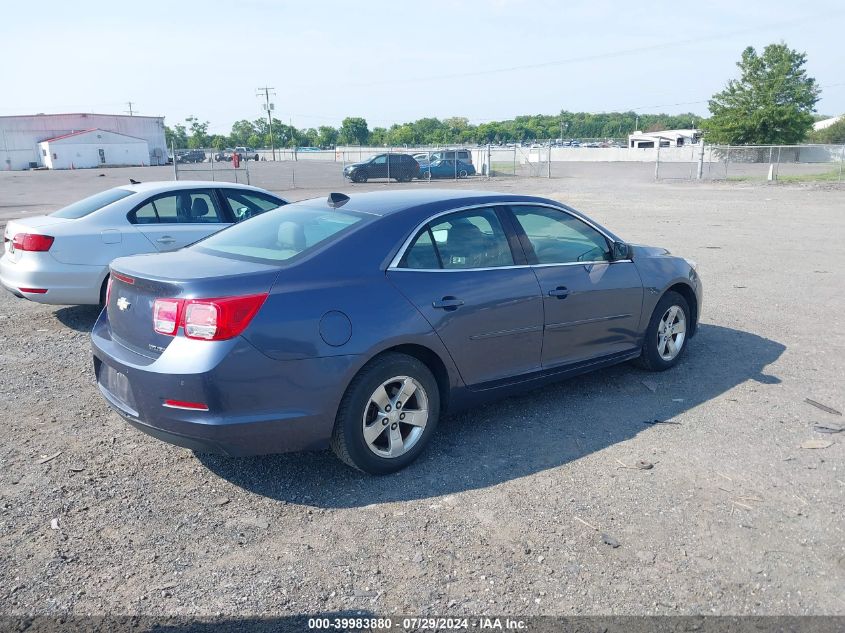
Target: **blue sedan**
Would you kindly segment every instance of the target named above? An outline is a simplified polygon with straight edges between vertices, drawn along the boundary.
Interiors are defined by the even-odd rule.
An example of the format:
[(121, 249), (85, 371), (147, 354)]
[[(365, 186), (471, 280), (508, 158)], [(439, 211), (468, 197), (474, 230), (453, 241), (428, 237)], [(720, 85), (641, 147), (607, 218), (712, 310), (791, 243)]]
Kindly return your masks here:
[(465, 178), (469, 176), (475, 175), (476, 171), (472, 164), (460, 160), (443, 159), (433, 161), (429, 164), (420, 163), (419, 179), (448, 178)]
[(176, 252), (114, 259), (105, 307), (92, 331), (94, 367), (100, 390), (112, 408), (135, 427), (158, 438), (194, 450), (238, 456), (332, 447), (342, 461), (367, 473), (384, 474), (406, 467), (425, 450), (443, 413), (609, 365), (634, 359), (650, 370), (667, 370), (680, 360), (697, 328), (702, 301), (702, 286), (693, 263), (659, 248), (628, 244), (607, 229), (563, 204), (538, 197), (470, 191), (411, 190), (328, 196), (288, 205), (251, 219)]

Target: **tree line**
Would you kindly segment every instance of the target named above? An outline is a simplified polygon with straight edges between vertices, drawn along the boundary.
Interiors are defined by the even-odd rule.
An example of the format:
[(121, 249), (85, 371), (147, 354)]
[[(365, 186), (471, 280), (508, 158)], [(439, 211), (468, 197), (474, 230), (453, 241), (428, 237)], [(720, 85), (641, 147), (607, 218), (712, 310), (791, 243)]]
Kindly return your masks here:
[[(331, 148), (337, 145), (401, 146), (504, 143), (563, 138), (592, 139), (623, 138), (637, 128), (648, 131), (691, 127), (699, 123), (700, 117), (691, 113), (676, 115), (626, 112), (596, 113), (563, 111), (556, 115), (524, 115), (511, 120), (495, 121), (473, 124), (464, 116), (441, 119), (430, 117), (411, 122), (384, 127), (370, 127), (363, 117), (346, 117), (340, 127), (295, 128), (273, 118), (273, 141), (276, 147), (314, 147)], [(220, 148), (240, 146), (270, 147), (270, 128), (266, 119), (235, 121), (229, 135), (213, 134), (208, 133), (209, 123), (192, 116), (183, 123), (166, 128), (167, 143), (177, 148)]]
[(709, 100), (710, 118), (701, 118), (691, 113), (675, 115), (628, 112), (595, 113), (562, 111), (555, 115), (525, 115), (509, 120), (473, 124), (463, 117), (440, 119), (431, 117), (392, 126), (371, 128), (363, 117), (346, 117), (340, 127), (295, 128), (274, 118), (271, 125), (264, 119), (235, 121), (229, 135), (208, 134), (209, 123), (191, 115), (184, 123), (165, 128), (168, 145), (182, 148), (269, 147), (272, 139), (276, 147), (312, 147), (331, 148), (337, 145), (410, 146), (457, 144), (500, 144), (560, 138), (591, 139), (623, 138), (637, 129), (648, 132), (696, 127), (703, 128), (707, 142), (736, 145), (753, 144), (838, 143), (845, 142), (845, 119), (824, 130), (813, 132), (814, 112), (822, 90), (806, 72), (806, 55), (780, 43), (766, 46), (760, 54), (752, 47), (745, 48), (737, 65), (741, 73)]

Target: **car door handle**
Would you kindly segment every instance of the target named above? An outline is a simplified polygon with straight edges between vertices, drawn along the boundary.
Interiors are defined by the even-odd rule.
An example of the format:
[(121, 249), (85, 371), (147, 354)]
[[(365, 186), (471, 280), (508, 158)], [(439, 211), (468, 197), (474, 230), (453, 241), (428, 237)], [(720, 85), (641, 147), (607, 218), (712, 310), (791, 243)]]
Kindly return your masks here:
[(565, 299), (569, 294), (569, 290), (564, 286), (558, 286), (558, 287), (548, 292), (548, 296), (556, 297), (559, 299)]
[(443, 309), (448, 311), (452, 311), (465, 304), (463, 301), (455, 297), (451, 296), (445, 296), (441, 300), (432, 302), (432, 305), (434, 308)]
[(158, 243), (167, 244), (175, 242), (174, 238), (168, 235), (166, 235), (161, 237), (156, 240)]

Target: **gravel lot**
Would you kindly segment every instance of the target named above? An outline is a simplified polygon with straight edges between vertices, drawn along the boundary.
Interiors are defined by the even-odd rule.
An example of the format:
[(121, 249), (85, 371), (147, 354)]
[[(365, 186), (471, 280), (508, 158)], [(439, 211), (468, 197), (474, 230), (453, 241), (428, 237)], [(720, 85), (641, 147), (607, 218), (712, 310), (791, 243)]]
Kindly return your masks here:
[[(424, 458), (400, 474), (376, 479), (351, 471), (326, 452), (238, 460), (195, 454), (146, 437), (109, 412), (94, 383), (87, 335), (97, 313), (92, 307), (48, 307), (0, 294), (0, 400), (3, 412), (0, 428), (0, 614), (284, 615), (359, 609), (379, 614), (845, 614), (845, 433), (820, 433), (816, 425), (844, 425), (843, 417), (812, 407), (805, 397), (845, 411), (843, 343), (845, 190), (832, 186), (652, 183), (652, 165), (571, 165), (555, 179), (497, 179), (480, 187), (544, 195), (573, 204), (630, 241), (660, 245), (698, 261), (706, 291), (702, 325), (682, 364), (667, 373), (651, 374), (623, 365), (445, 419)], [(51, 209), (133, 177), (141, 180), (170, 179), (166, 167), (99, 171), (0, 173), (0, 221)], [(297, 180), (308, 189), (289, 189), (289, 174), (275, 165), (254, 168), (253, 181), (295, 200), (341, 187), (334, 166), (298, 165)], [(808, 439), (833, 442), (824, 449), (800, 448)], [(388, 185), (370, 184), (343, 189), (381, 189)], [(634, 466), (642, 459), (654, 465), (645, 471)]]

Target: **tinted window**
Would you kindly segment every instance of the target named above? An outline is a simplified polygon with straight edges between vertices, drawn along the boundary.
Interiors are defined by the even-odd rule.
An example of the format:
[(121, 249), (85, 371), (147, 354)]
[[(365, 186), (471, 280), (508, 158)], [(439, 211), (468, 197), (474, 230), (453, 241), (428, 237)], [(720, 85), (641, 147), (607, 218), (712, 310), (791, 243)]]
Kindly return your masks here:
[[(513, 257), (504, 231), (494, 210), (490, 209), (479, 209), (452, 214), (431, 223), (406, 253), (400, 266), (407, 268), (432, 268), (459, 269), (486, 268), (514, 265)], [(430, 256), (433, 250), (434, 259)]]
[(221, 192), (227, 200), (237, 221), (242, 221), (283, 205), (284, 202), (266, 195), (255, 192), (235, 189), (221, 189)]
[(372, 160), (373, 164), (386, 164), (387, 162), (387, 156), (385, 155), (381, 155), (376, 157)]
[(360, 221), (360, 216), (336, 210), (326, 210), (303, 207), (286, 206), (279, 209), (265, 213), (246, 222), (240, 223), (224, 231), (219, 232), (191, 247), (215, 254), (239, 256), (268, 263), (282, 262), (311, 249)]
[(51, 217), (71, 219), (77, 219), (88, 215), (110, 204), (134, 194), (134, 191), (123, 189), (110, 189), (76, 202), (52, 213)]
[(129, 215), (130, 222), (138, 224), (159, 223), (183, 223), (187, 224), (220, 223), (226, 222), (221, 213), (215, 196), (211, 190), (192, 190), (182, 191), (156, 196)]
[(607, 241), (602, 234), (579, 219), (565, 212), (547, 208), (546, 207), (512, 207), (513, 212), (526, 234), (533, 248), (539, 264), (569, 263), (595, 261), (611, 261), (611, 256)]

